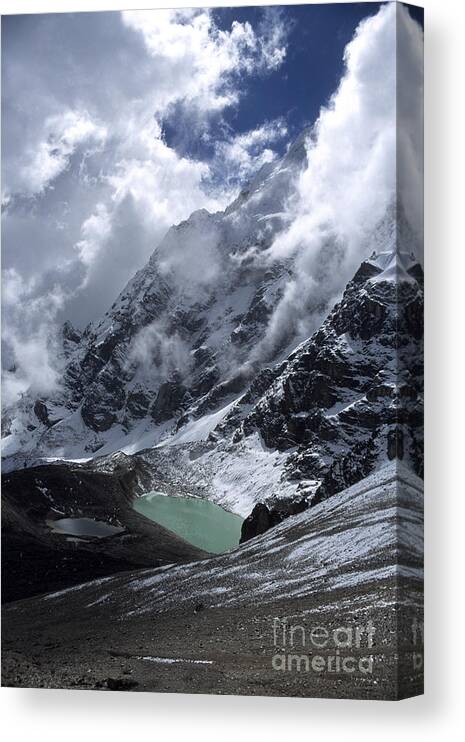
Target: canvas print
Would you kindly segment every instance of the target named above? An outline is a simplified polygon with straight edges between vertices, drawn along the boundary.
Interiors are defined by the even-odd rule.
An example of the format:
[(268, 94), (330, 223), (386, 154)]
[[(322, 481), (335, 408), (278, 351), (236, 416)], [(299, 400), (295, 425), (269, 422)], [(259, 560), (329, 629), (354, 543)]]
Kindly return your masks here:
[(423, 691), (423, 10), (410, 4), (366, 3), (16, 15), (2, 17), (2, 684), (23, 687), (398, 700)]

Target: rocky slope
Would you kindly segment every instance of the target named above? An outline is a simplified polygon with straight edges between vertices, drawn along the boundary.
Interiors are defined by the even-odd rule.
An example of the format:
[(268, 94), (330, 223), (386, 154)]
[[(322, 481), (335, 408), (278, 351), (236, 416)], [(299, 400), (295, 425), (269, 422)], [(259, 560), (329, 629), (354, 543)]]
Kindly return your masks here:
[[(4, 685), (97, 688), (244, 694), (375, 698), (394, 699), (422, 691), (422, 676), (413, 659), (422, 648), (413, 644), (412, 625), (422, 617), (422, 482), (398, 463), (393, 464), (303, 513), (290, 518), (272, 530), (225, 555), (186, 564), (113, 576), (35, 599), (17, 602), (4, 609), (2, 619), (3, 658), (2, 675)], [(341, 627), (362, 631), (362, 644), (338, 650), (341, 656), (354, 656), (355, 672), (335, 672), (329, 666), (329, 656), (335, 654), (333, 631)], [(324, 657), (324, 668), (317, 671), (294, 668), (272, 665), (275, 654), (306, 656), (309, 664), (315, 655)], [(304, 626), (306, 639), (299, 632), (293, 645), (283, 639), (281, 619), (290, 626)], [(311, 643), (311, 632), (316, 625), (330, 637), (325, 647)], [(372, 625), (373, 644), (367, 645), (367, 625)]]
[[(301, 481), (300, 490), (318, 498), (328, 496), (357, 481), (385, 462), (396, 458), (408, 464), (418, 475), (422, 476), (423, 310), (422, 268), (411, 254), (394, 251), (376, 254), (363, 263), (320, 329), (277, 367), (263, 371), (257, 378), (249, 391), (223, 420), (221, 427), (224, 431), (234, 428), (234, 441), (258, 431), (268, 449), (291, 452), (284, 465), (289, 477)], [(256, 390), (263, 392), (255, 402)]]
[(272, 525), (304, 503), (312, 504), (354, 483), (393, 460), (401, 461), (421, 477), (423, 470), (423, 275), (421, 267), (409, 253), (389, 251), (373, 255), (363, 263), (320, 329), (284, 360), (259, 372), (244, 393), (240, 393), (217, 413), (190, 420), (170, 441), (170, 445), (162, 445), (141, 454), (149, 465), (163, 472), (165, 479), (202, 486), (210, 499), (247, 517), (256, 505), (266, 504), (272, 514), (268, 521)]
[[(2, 481), (2, 601), (7, 602), (74, 585), (84, 580), (132, 569), (202, 558), (206, 553), (183, 541), (173, 533), (139, 515), (132, 507), (133, 498), (149, 489), (161, 487), (168, 493), (172, 491), (168, 482), (161, 483), (142, 460), (116, 454), (103, 461), (87, 464), (58, 464), (33, 467), (4, 475)], [(70, 535), (55, 528), (64, 519), (72, 523), (84, 521), (97, 524), (104, 535)], [(184, 492), (178, 486), (175, 493)]]

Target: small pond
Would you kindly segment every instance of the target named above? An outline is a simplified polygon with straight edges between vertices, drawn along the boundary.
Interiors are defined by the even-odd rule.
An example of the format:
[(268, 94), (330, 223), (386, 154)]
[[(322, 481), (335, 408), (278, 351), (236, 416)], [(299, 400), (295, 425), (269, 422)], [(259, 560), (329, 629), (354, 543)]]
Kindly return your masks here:
[(207, 500), (192, 497), (172, 496), (167, 496), (159, 492), (151, 492), (136, 499), (133, 504), (135, 510), (146, 517), (180, 536), (186, 541), (210, 553), (222, 553), (236, 547), (239, 543), (243, 518), (233, 513), (229, 512)]
[(46, 522), (52, 532), (66, 535), (86, 537), (84, 536), (101, 538), (114, 535), (123, 532), (125, 528), (114, 526), (102, 521), (98, 521), (91, 518), (82, 517), (80, 518), (64, 518), (56, 520), (49, 519)]

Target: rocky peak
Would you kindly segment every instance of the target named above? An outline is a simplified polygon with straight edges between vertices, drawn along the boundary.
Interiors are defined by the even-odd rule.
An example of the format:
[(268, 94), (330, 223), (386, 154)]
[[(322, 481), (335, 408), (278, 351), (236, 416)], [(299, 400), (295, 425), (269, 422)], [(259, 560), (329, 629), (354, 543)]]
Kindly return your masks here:
[(62, 327), (62, 333), (63, 341), (65, 342), (67, 341), (71, 343), (76, 344), (80, 342), (82, 338), (81, 332), (75, 328), (70, 321), (65, 321)]
[[(251, 410), (240, 416), (240, 404), (223, 422), (224, 432), (232, 431), (236, 441), (258, 431), (267, 447), (290, 452), (286, 465), (288, 476), (301, 482), (300, 489), (305, 493), (311, 481), (310, 495), (315, 501), (357, 481), (385, 462), (397, 458), (407, 464), (418, 474), (422, 473), (422, 423), (423, 353), (422, 340), (423, 296), (421, 267), (413, 254), (391, 250), (373, 253), (361, 266), (320, 329), (291, 355), (275, 375), (269, 371), (267, 387)], [(243, 399), (245, 411), (248, 399)]]

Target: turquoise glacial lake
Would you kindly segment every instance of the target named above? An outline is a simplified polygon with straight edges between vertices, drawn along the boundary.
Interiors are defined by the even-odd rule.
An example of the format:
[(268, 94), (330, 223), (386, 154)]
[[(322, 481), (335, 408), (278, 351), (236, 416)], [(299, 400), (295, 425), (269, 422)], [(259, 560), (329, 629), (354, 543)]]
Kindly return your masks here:
[(207, 500), (199, 498), (176, 496), (167, 496), (158, 492), (151, 492), (135, 499), (133, 506), (138, 513), (168, 529), (192, 544), (211, 553), (223, 553), (237, 546), (240, 538), (243, 518), (233, 513), (229, 512)]

